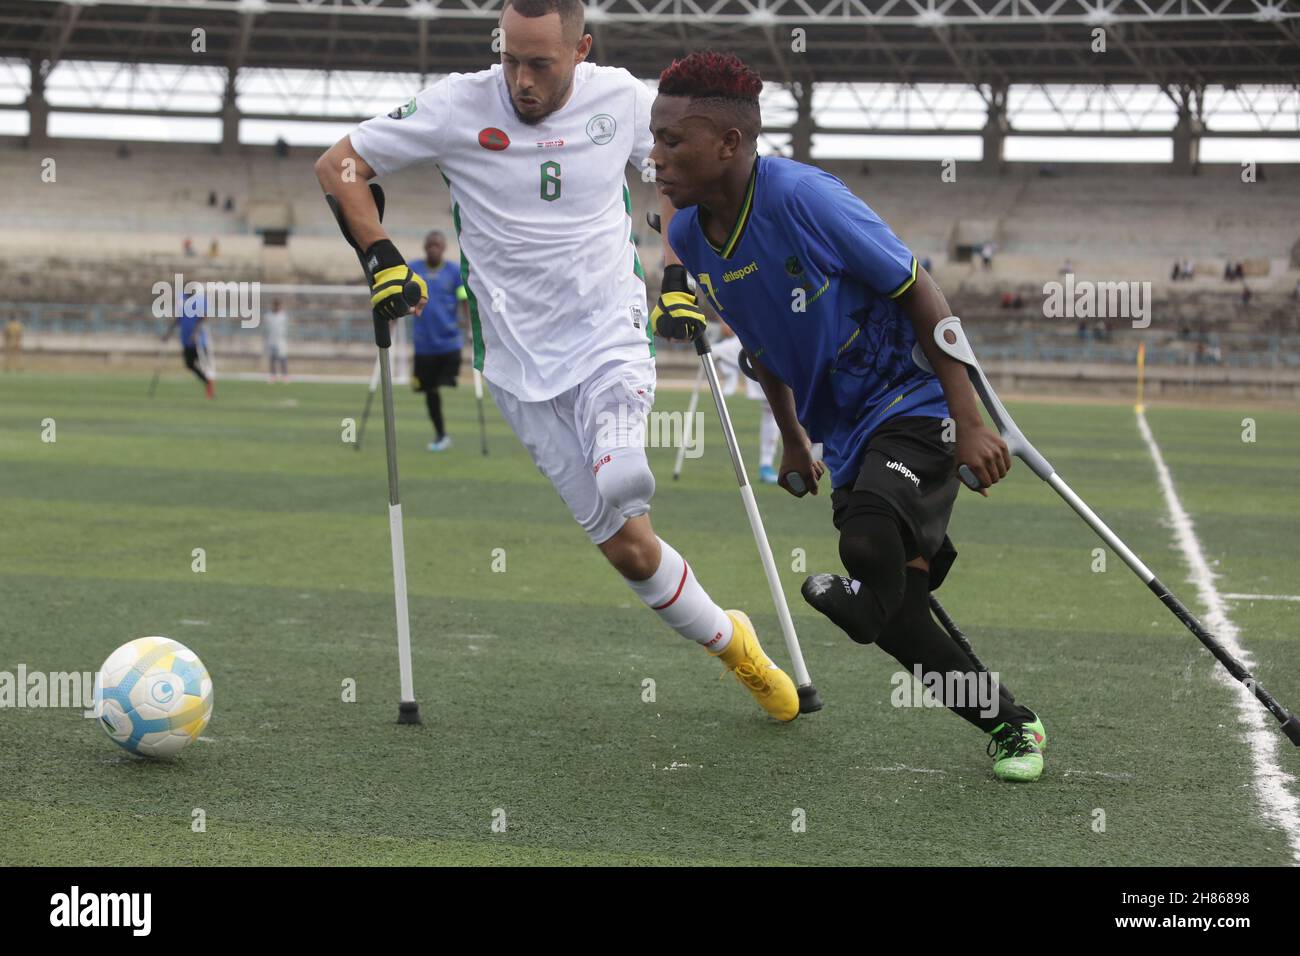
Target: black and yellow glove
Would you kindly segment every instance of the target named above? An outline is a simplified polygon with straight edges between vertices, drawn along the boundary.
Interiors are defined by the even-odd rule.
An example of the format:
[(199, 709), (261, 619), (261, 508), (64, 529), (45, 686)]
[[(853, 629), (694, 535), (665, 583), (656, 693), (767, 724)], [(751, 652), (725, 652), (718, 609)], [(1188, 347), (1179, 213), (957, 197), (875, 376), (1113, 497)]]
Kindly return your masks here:
[(665, 267), (661, 288), (661, 293), (651, 313), (650, 319), (653, 331), (664, 338), (691, 341), (703, 333), (707, 325), (707, 319), (689, 288), (687, 272), (684, 266), (675, 264)]
[(427, 286), (424, 280), (410, 269), (392, 242), (386, 239), (375, 243), (365, 252), (365, 263), (367, 271), (371, 278), (371, 302), (374, 315), (380, 319), (395, 320), (408, 313), (428, 296)]

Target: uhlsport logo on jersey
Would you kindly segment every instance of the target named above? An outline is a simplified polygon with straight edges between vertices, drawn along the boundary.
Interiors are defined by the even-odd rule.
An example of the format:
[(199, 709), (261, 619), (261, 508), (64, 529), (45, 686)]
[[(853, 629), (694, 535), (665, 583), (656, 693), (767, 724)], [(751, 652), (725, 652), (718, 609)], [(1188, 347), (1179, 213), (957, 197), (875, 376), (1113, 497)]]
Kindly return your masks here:
[(414, 113), (417, 109), (417, 100), (413, 98), (406, 104), (395, 109), (388, 114), (388, 117), (396, 120), (400, 120), (408, 117)]
[(482, 129), (478, 135), (479, 143), (483, 148), (494, 151), (504, 151), (510, 144), (509, 138), (503, 130), (492, 127)]
[(919, 489), (919, 477), (900, 461), (894, 460), (887, 462), (885, 467), (897, 472), (909, 480)]
[(723, 273), (723, 281), (727, 283), (740, 280), (758, 271), (759, 267), (756, 260), (738, 269)]
[(612, 141), (616, 132), (616, 120), (611, 115), (602, 113), (590, 118), (585, 131), (595, 144), (604, 145)]

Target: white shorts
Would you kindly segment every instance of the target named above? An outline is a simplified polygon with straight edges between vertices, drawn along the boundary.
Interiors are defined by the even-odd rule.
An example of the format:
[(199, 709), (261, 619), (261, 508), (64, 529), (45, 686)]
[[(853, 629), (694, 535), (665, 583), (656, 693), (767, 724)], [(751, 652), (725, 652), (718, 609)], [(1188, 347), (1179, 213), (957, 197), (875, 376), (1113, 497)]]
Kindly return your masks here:
[[(610, 506), (599, 493), (595, 472), (612, 459), (638, 456), (648, 473), (644, 440), (647, 417), (653, 405), (657, 371), (652, 357), (633, 361), (615, 361), (600, 367), (580, 384), (544, 402), (523, 402), (506, 390), (489, 382), (488, 388), (501, 413), (530, 454), (539, 471), (549, 479), (593, 543), (600, 544), (615, 535), (630, 516)], [(646, 501), (643, 514), (650, 509)]]

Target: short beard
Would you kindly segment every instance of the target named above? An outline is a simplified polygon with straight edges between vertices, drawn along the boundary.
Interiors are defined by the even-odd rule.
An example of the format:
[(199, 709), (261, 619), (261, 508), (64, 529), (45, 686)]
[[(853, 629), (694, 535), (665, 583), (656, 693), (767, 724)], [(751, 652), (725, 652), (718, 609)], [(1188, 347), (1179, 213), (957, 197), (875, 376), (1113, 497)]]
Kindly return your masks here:
[[(520, 112), (513, 96), (510, 96), (510, 102), (518, 120), (525, 125), (534, 126), (539, 124), (555, 112), (555, 107), (535, 117), (527, 117)], [(556, 103), (564, 101), (572, 85), (571, 79), (551, 102)]]

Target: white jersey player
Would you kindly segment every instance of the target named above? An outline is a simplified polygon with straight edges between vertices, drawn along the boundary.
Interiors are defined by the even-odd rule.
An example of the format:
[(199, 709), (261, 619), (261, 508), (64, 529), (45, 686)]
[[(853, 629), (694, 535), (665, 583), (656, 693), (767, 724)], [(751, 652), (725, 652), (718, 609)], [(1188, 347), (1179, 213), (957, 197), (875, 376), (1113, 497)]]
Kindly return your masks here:
[[(626, 169), (649, 170), (651, 90), (625, 70), (585, 62), (593, 38), (585, 33), (582, 0), (507, 0), (502, 11), (502, 62), (482, 72), (449, 75), (391, 113), (369, 120), (330, 149), (315, 165), (319, 180), (336, 199), (375, 276), (375, 302), (405, 281), (404, 260), (382, 230), (365, 181), (417, 164), (435, 164), (450, 188), (470, 310), (475, 366), (481, 370), (503, 415), (590, 538), (640, 597), (667, 625), (715, 654), (773, 717), (789, 721), (799, 713), (794, 683), (764, 653), (745, 613), (723, 610), (709, 597), (682, 556), (654, 533), (648, 516), (655, 483), (644, 452), (645, 424), (655, 393), (654, 343), (643, 272), (634, 244)], [(678, 321), (698, 313), (690, 293), (676, 290), (663, 309)], [(665, 235), (673, 207), (664, 200), (660, 208)], [(666, 248), (666, 262), (684, 275), (676, 257)]]
[(761, 403), (759, 471), (761, 482), (768, 484), (776, 484), (778, 479), (774, 465), (779, 436), (779, 429), (770, 405), (758, 381), (742, 373), (740, 355), (742, 347), (739, 339), (724, 326), (726, 334), (712, 349), (722, 381), (725, 397), (734, 394), (741, 380), (745, 382), (747, 398)]

